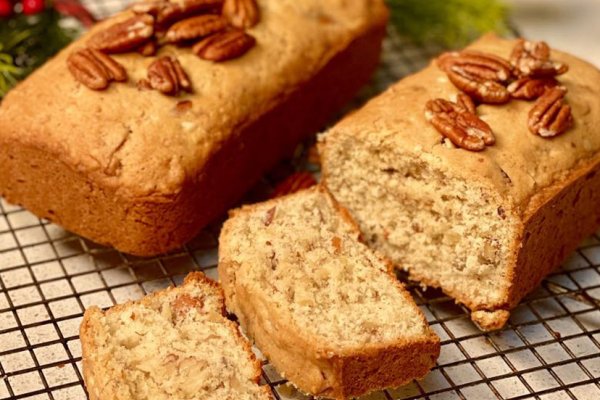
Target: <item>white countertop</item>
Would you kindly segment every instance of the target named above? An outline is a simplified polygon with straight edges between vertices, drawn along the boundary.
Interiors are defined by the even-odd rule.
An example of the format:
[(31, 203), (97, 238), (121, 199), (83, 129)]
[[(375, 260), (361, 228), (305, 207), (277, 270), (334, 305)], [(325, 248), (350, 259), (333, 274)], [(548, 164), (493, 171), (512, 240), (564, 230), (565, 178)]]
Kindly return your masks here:
[(507, 0), (511, 8), (511, 19), (522, 36), (534, 40), (544, 40), (552, 47), (563, 50), (576, 55), (600, 67), (600, 0)]

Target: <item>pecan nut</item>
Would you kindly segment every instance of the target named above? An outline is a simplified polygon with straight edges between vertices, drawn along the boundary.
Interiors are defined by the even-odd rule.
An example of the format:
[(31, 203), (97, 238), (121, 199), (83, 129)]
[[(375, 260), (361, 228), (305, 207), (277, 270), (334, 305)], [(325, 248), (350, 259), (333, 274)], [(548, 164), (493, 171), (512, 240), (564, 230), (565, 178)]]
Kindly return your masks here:
[(482, 103), (497, 104), (507, 103), (510, 99), (510, 95), (503, 84), (513, 77), (511, 65), (506, 60), (491, 54), (473, 51), (463, 51), (446, 53), (439, 57), (437, 61), (439, 67), (446, 72), (450, 81), (458, 88)]
[(178, 101), (173, 110), (174, 115), (182, 115), (186, 113), (192, 109), (193, 107), (193, 102), (190, 100), (181, 100), (183, 101)]
[(137, 15), (126, 20), (108, 27), (108, 28), (98, 32), (89, 39), (88, 44), (90, 47), (108, 53), (116, 53), (127, 52), (135, 49), (150, 39), (154, 33), (154, 17), (147, 14)]
[(294, 193), (301, 190), (306, 189), (313, 186), (317, 183), (314, 177), (311, 173), (307, 172), (295, 172), (286, 178), (276, 186), (271, 194), (270, 198), (275, 198), (283, 196)]
[(447, 73), (449, 79), (456, 87), (482, 103), (493, 104), (504, 104), (510, 100), (510, 94), (504, 86), (497, 82), (483, 78), (473, 74), (459, 66), (453, 66)]
[(456, 104), (464, 110), (464, 111), (469, 112), (476, 115), (476, 106), (470, 96), (467, 95), (463, 93), (458, 93), (457, 95)]
[(176, 0), (178, 1), (166, 2), (156, 11), (156, 21), (158, 25), (164, 27), (175, 21), (196, 15), (200, 13), (211, 12), (218, 13), (223, 3), (223, 0)]
[(455, 145), (467, 150), (474, 151), (480, 151), (495, 143), (495, 137), (489, 125), (472, 112), (468, 111), (468, 107), (442, 99), (435, 99), (427, 102), (425, 116), (428, 121), (444, 136), (451, 140)]
[(568, 65), (563, 63), (552, 61), (550, 58), (550, 48), (544, 41), (536, 42), (519, 39), (515, 45), (511, 54), (510, 59), (511, 64), (513, 65), (519, 76), (525, 76), (542, 78), (545, 77), (552, 77), (563, 74), (568, 71)]
[(251, 36), (243, 31), (239, 30), (232, 30), (214, 34), (202, 40), (192, 47), (192, 51), (201, 58), (207, 60), (219, 62), (239, 57), (244, 54), (255, 45), (255, 39)]
[(564, 100), (567, 90), (562, 87), (555, 87), (548, 90), (539, 98), (536, 101), (529, 113), (528, 127), (531, 132), (542, 137), (554, 137), (560, 135), (570, 128), (572, 124), (572, 117), (570, 105), (565, 104)]
[(543, 95), (545, 91), (559, 85), (558, 81), (552, 77), (548, 78), (536, 78), (524, 77), (515, 81), (508, 85), (507, 89), (513, 98), (527, 100), (533, 100)]
[(222, 17), (218, 15), (206, 14), (185, 19), (174, 24), (167, 31), (165, 37), (165, 41), (171, 43), (186, 41), (203, 37), (224, 30), (227, 26), (227, 21)]
[(167, 0), (142, 0), (131, 4), (130, 8), (132, 9), (134, 13), (139, 14), (149, 14), (156, 17), (161, 9), (166, 5)]
[(441, 55), (437, 61), (440, 68), (447, 72), (454, 66), (459, 66), (464, 70), (483, 79), (490, 80), (497, 82), (506, 82), (513, 76), (512, 71), (512, 67), (509, 62), (495, 55), (472, 50), (465, 50), (460, 52), (448, 52)]
[(260, 18), (259, 9), (256, 0), (225, 0), (224, 2), (222, 11), (223, 15), (229, 22), (232, 26), (241, 29), (245, 29), (253, 27), (258, 23)]
[(264, 218), (263, 222), (265, 226), (269, 226), (273, 221), (276, 211), (276, 207), (273, 207), (268, 210), (267, 211), (264, 217)]
[(180, 294), (179, 296), (175, 297), (175, 299), (171, 301), (171, 308), (174, 321), (180, 321), (190, 317), (191, 311), (195, 309), (199, 312), (201, 312), (204, 306), (205, 302), (203, 297), (195, 296), (194, 297), (187, 294)]
[(102, 90), (107, 88), (111, 81), (115, 81), (122, 82), (127, 80), (127, 74), (123, 66), (108, 55), (94, 49), (85, 48), (72, 53), (67, 60), (67, 65), (69, 70), (76, 80), (93, 90)]
[(191, 84), (187, 75), (179, 62), (176, 58), (168, 56), (162, 56), (152, 63), (148, 69), (148, 80), (140, 83), (140, 87), (149, 87), (159, 91), (164, 94), (174, 96), (179, 94), (180, 90), (191, 92)]

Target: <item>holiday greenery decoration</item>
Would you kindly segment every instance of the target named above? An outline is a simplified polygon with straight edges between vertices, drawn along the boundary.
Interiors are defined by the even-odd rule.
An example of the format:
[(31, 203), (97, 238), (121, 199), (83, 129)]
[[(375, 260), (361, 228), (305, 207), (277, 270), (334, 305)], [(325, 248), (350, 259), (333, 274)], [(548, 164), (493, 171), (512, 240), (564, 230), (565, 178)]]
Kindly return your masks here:
[(10, 0), (0, 0), (0, 99), (17, 83), (70, 42), (79, 33), (79, 29), (62, 27), (61, 22), (64, 17), (50, 3), (46, 3), (42, 0), (24, 0), (21, 4)]
[(507, 19), (508, 9), (502, 1), (496, 0), (386, 0), (391, 12), (391, 23), (398, 33), (413, 40), (418, 43), (436, 43), (445, 47), (461, 47), (483, 33), (492, 31), (501, 34), (508, 33)]

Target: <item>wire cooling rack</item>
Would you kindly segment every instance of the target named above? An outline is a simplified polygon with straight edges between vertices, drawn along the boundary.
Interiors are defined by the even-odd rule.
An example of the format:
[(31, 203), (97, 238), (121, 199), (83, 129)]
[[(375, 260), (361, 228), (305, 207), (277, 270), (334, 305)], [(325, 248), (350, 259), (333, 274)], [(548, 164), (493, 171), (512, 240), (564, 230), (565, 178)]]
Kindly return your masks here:
[[(107, 307), (180, 282), (190, 270), (203, 270), (209, 276), (216, 278), (218, 224), (209, 227), (182, 249), (162, 257), (147, 259), (134, 257), (91, 243), (0, 199), (0, 399), (35, 399), (78, 400), (86, 398), (81, 373), (81, 352), (78, 331), (84, 309), (92, 304)], [(425, 379), (400, 388), (370, 395), (367, 399), (525, 399), (523, 398), (600, 400), (600, 236), (596, 234), (583, 242), (558, 271), (551, 276), (515, 310), (506, 328), (499, 333), (482, 333), (470, 322), (466, 310), (436, 290), (425, 290), (412, 283), (407, 284), (413, 296), (442, 340), (442, 349), (438, 364)], [(399, 78), (424, 66), (441, 49), (417, 47), (392, 34), (386, 41), (383, 61), (370, 87), (360, 95), (357, 104), (380, 91)], [(289, 386), (265, 360), (263, 379), (273, 390), (275, 397), (281, 400), (306, 398)], [(104, 17), (123, 7), (126, 2), (119, 0), (86, 0), (85, 4), (97, 17)], [(296, 160), (282, 164), (266, 177), (252, 193), (263, 193), (269, 185), (303, 163)]]

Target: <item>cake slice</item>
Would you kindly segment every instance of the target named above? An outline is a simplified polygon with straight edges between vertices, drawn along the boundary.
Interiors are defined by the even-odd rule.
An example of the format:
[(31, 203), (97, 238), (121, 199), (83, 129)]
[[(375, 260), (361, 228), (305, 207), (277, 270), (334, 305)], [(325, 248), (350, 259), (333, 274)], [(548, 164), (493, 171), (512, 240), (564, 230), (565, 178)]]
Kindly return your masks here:
[(241, 336), (236, 325), (225, 317), (224, 299), (219, 285), (198, 272), (189, 274), (182, 287), (166, 289), (148, 296), (139, 301), (116, 306), (105, 312), (94, 306), (86, 310), (81, 328), (84, 380), (91, 400), (164, 400), (168, 399), (189, 400), (267, 400), (272, 398), (268, 387), (259, 385), (260, 365), (252, 353), (249, 343)]
[(316, 187), (256, 205), (248, 206), (232, 212), (221, 233), (219, 253), (219, 273), (229, 310), (236, 314), (242, 327), (283, 376), (304, 392), (320, 397), (343, 399), (386, 387), (397, 386), (426, 374), (434, 364), (440, 349), (439, 340), (429, 327), (423, 315), (408, 293), (390, 272), (390, 264), (375, 254), (360, 241), (357, 226), (322, 186)]

